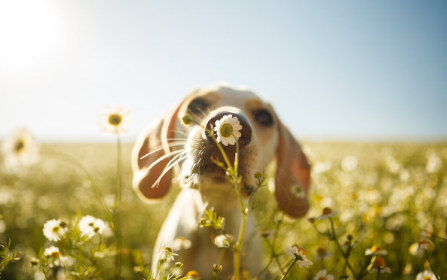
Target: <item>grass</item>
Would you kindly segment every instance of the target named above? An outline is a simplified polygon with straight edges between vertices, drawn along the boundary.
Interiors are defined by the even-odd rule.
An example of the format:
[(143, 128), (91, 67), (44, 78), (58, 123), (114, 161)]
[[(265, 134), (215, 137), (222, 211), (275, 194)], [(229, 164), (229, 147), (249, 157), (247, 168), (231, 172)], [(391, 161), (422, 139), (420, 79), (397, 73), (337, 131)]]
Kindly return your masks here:
[[(260, 232), (273, 231), (265, 237), (266, 267), (274, 279), (282, 278), (288, 268), (292, 267), (283, 279), (313, 279), (319, 270), (325, 269), (337, 279), (347, 274), (352, 279), (413, 279), (424, 270), (435, 271), (441, 280), (447, 276), (447, 227), (447, 143), (348, 143), (308, 142), (303, 146), (313, 167), (310, 198), (312, 206), (307, 217), (319, 217), (325, 207), (338, 212), (331, 217), (310, 222), (306, 219), (291, 220), (276, 210), (275, 200), (266, 186), (257, 194), (253, 202)], [(19, 176), (3, 172), (0, 176), (0, 243), (9, 244), (9, 253), (17, 252), (21, 260), (13, 259), (0, 274), (0, 279), (42, 279), (42, 250), (53, 245), (60, 247), (61, 255), (71, 255), (71, 263), (62, 268), (47, 263), (48, 278), (52, 280), (53, 274), (75, 279), (113, 279), (116, 274), (115, 267), (116, 243), (113, 233), (103, 236), (97, 235), (88, 241), (82, 241), (77, 224), (81, 216), (90, 215), (108, 222), (113, 229), (113, 220), (101, 204), (101, 198), (111, 209), (115, 203), (117, 183), (117, 150), (114, 144), (44, 144), (41, 149), (41, 161)], [(132, 144), (122, 144), (122, 196), (120, 206), (120, 233), (122, 237), (122, 279), (142, 279), (147, 275), (156, 236), (178, 190), (174, 187), (166, 199), (155, 205), (148, 205), (141, 202), (131, 187), (130, 153)], [(42, 233), (43, 226), (49, 219), (60, 219), (68, 224), (70, 237), (59, 242), (49, 242)], [(307, 258), (314, 263), (306, 269), (292, 264), (295, 260), (285, 253), (285, 247), (295, 245), (306, 250)], [(377, 246), (387, 251), (385, 256), (365, 256), (365, 250)], [(377, 274), (383, 267), (370, 274), (372, 266), (381, 264), (381, 257), (392, 273)], [(417, 250), (417, 243), (422, 240), (428, 242), (429, 251)], [(324, 255), (327, 259), (321, 260), (315, 258)], [(75, 271), (89, 272), (83, 276)], [(38, 259), (40, 264), (30, 265)], [(266, 172), (271, 177), (274, 172)], [(103, 252), (100, 256), (94, 252)]]

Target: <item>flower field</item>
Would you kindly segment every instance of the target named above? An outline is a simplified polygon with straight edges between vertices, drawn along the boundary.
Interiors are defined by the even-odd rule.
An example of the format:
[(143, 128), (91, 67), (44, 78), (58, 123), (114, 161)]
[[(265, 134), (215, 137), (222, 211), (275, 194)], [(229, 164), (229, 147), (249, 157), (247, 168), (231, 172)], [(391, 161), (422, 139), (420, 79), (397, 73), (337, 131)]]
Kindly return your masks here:
[[(304, 142), (304, 149), (312, 166), (311, 209), (305, 219), (295, 220), (290, 219), (277, 210), (273, 196), (268, 187), (268, 181), (274, 173), (274, 166), (267, 172), (267, 185), (254, 194), (253, 211), (249, 214), (257, 216), (259, 237), (265, 245), (265, 273), (261, 275), (242, 275), (243, 279), (255, 279), (260, 276), (270, 279), (446, 279), (447, 272), (447, 143), (352, 143)], [(131, 189), (130, 143), (121, 144), (38, 144), (33, 150), (32, 162), (27, 163), (25, 159), (13, 159), (3, 152), (0, 161), (3, 165), (0, 171), (0, 237), (2, 256), (0, 279), (150, 279), (149, 271), (153, 246), (160, 227), (178, 190), (174, 188), (166, 199), (157, 204), (144, 204)], [(175, 250), (169, 258), (169, 273), (162, 279), (195, 279), (200, 276), (181, 270), (181, 260)], [(19, 149), (23, 147), (17, 144), (12, 148)]]

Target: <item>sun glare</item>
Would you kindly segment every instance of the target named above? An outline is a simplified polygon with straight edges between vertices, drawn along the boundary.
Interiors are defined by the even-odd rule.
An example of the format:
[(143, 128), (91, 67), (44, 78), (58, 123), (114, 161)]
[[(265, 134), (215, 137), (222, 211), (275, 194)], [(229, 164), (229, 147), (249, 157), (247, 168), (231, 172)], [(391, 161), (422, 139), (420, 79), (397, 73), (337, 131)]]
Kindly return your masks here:
[(60, 15), (56, 11), (54, 5), (49, 1), (2, 1), (0, 4), (0, 35), (2, 43), (0, 45), (0, 71), (11, 74), (17, 71), (22, 72), (28, 70), (35, 71), (39, 64), (53, 54), (60, 43), (58, 39), (58, 33), (60, 33), (61, 24)]

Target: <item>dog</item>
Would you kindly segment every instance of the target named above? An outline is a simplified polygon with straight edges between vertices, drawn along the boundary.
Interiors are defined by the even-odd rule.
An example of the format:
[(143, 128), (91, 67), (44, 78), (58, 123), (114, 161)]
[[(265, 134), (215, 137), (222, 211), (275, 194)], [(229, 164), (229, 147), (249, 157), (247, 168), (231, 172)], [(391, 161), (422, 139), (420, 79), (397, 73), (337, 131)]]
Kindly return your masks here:
[[(132, 152), (133, 187), (142, 199), (149, 202), (159, 201), (168, 194), (174, 174), (174, 166), (181, 166), (177, 176), (181, 189), (160, 231), (155, 245), (152, 263), (152, 271), (155, 276), (161, 251), (166, 247), (175, 248), (177, 240), (188, 240), (188, 245), (183, 250), (174, 252), (179, 254), (178, 259), (182, 261), (184, 271), (196, 270), (202, 279), (214, 279), (213, 264), (218, 263), (220, 250), (215, 244), (216, 232), (209, 228), (200, 228), (199, 222), (206, 209), (214, 209), (215, 213), (225, 218), (225, 233), (229, 236), (238, 237), (241, 214), (234, 186), (225, 179), (225, 171), (215, 163), (216, 159), (223, 161), (221, 153), (212, 138), (205, 132), (204, 127), (211, 128), (217, 120), (229, 115), (238, 119), (242, 128), (239, 143), (239, 175), (243, 178), (239, 185), (246, 200), (256, 184), (255, 173), (264, 171), (272, 161), (276, 161), (275, 182), (274, 194), (279, 208), (290, 217), (297, 218), (304, 216), (309, 208), (307, 196), (310, 184), (310, 166), (300, 145), (280, 120), (271, 105), (244, 87), (233, 87), (227, 84), (214, 84), (193, 91), (160, 120), (154, 123), (138, 137)], [(242, 247), (242, 269), (248, 272), (251, 277), (256, 276), (262, 269), (262, 245), (256, 235), (256, 223), (249, 214)], [(233, 271), (233, 253), (228, 249), (220, 263), (223, 269), (218, 279), (231, 279)], [(235, 145), (222, 146), (230, 161), (234, 163)], [(181, 118), (188, 114), (200, 124), (183, 125)]]

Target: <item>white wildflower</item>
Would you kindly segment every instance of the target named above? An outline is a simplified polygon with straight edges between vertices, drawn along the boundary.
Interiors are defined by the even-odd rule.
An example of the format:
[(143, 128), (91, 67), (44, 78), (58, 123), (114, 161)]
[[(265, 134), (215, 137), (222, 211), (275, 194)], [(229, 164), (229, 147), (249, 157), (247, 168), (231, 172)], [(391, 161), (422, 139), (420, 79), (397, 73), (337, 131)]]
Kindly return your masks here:
[(379, 272), (380, 273), (391, 273), (391, 269), (388, 267), (386, 267), (386, 263), (384, 259), (381, 257), (376, 257), (376, 258), (372, 260), (372, 264), (370, 269), (370, 273), (374, 273), (377, 269)]
[(172, 249), (169, 247), (165, 247), (159, 254), (159, 258), (162, 260), (168, 261), (172, 261), (174, 260), (174, 256), (177, 256), (177, 254), (173, 253)]
[(58, 247), (52, 246), (50, 247), (45, 249), (44, 252), (44, 256), (50, 260), (50, 264), (49, 265), (50, 267), (59, 266), (65, 266), (65, 264), (69, 261), (68, 257), (63, 256), (60, 251)]
[(47, 257), (55, 258), (59, 258), (61, 255), (59, 248), (54, 246), (52, 246), (50, 247), (45, 249), (44, 252), (44, 256)]
[(119, 105), (113, 105), (112, 107), (108, 108), (105, 112), (100, 115), (100, 123), (101, 131), (113, 134), (117, 136), (121, 135), (127, 132), (129, 126), (131, 121), (130, 111), (123, 106)]
[(322, 216), (321, 214), (317, 219), (322, 220), (322, 219), (326, 219), (331, 217), (338, 213), (336, 210), (332, 210), (331, 208), (327, 207), (325, 207), (322, 212)]
[(428, 270), (426, 270), (422, 272), (418, 274), (417, 273), (416, 280), (437, 280), (436, 275), (432, 272)]
[(232, 117), (232, 115), (227, 115), (216, 121), (214, 131), (216, 131), (217, 135), (217, 142), (221, 142), (223, 145), (228, 146), (228, 144), (233, 145), (237, 142), (235, 141), (241, 137), (240, 129), (241, 131), (242, 127), (237, 117)]
[(101, 220), (89, 215), (86, 215), (80, 219), (79, 224), (78, 226), (81, 233), (81, 236), (85, 236), (88, 239), (92, 238), (95, 234), (101, 234), (107, 229), (107, 225)]
[(215, 245), (219, 248), (230, 248), (233, 242), (233, 238), (229, 235), (219, 234), (221, 235), (216, 236), (213, 241)]
[(40, 160), (39, 147), (37, 143), (32, 136), (25, 128), (20, 128), (15, 130), (3, 141), (2, 146), (2, 152), (4, 155), (4, 165), (7, 171), (20, 171), (21, 168), (32, 166)]
[(298, 248), (295, 244), (294, 246), (286, 247), (286, 253), (294, 258), (295, 258), (296, 262), (299, 266), (300, 267), (306, 267), (306, 268), (313, 264), (310, 260), (307, 259), (306, 252), (304, 249), (300, 248)]
[(60, 220), (54, 219), (47, 221), (44, 225), (43, 229), (43, 233), (46, 238), (51, 241), (61, 241), (60, 237), (64, 235), (67, 231), (67, 228), (65, 223)]
[(387, 250), (383, 249), (376, 245), (373, 246), (365, 251), (365, 254), (366, 256), (371, 255), (377, 256), (378, 255), (386, 255), (388, 254)]
[(318, 272), (314, 278), (314, 280), (334, 280), (334, 277), (330, 274), (324, 269)]

